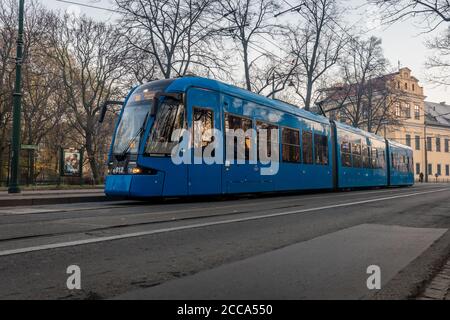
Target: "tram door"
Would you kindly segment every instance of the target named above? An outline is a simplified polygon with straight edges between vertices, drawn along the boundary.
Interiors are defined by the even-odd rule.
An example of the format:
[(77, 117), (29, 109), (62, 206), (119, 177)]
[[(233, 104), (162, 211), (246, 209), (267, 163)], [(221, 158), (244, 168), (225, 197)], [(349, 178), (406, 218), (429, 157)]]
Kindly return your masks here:
[(222, 185), (222, 168), (221, 161), (213, 161), (222, 154), (219, 150), (214, 150), (214, 144), (220, 145), (219, 141), (215, 141), (212, 131), (214, 129), (221, 131), (221, 114), (219, 109), (220, 103), (220, 96), (218, 93), (204, 89), (194, 88), (190, 88), (187, 94), (188, 120), (192, 146), (191, 150), (192, 164), (188, 166), (188, 187), (190, 195), (220, 194)]

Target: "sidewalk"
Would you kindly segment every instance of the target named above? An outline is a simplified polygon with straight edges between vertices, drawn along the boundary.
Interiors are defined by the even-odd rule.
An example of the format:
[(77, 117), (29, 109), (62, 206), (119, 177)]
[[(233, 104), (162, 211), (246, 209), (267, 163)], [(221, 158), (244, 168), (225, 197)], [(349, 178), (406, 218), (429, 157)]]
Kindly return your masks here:
[(450, 260), (448, 260), (441, 270), (426, 287), (422, 294), (417, 298), (420, 300), (450, 300)]
[(23, 206), (42, 205), (55, 204), (74, 203), (87, 202), (104, 201), (108, 199), (104, 193), (103, 189), (77, 189), (73, 190), (50, 190), (24, 191), (19, 194), (10, 194), (6, 191), (0, 191), (0, 207), (15, 206)]
[(383, 274), (380, 280), (382, 288), (400, 272), (420, 255), (445, 233), (446, 229), (417, 228), (387, 225), (365, 224), (348, 228), (295, 244), (197, 273), (165, 282), (148, 288), (133, 290), (114, 298), (121, 300), (216, 300), (247, 300), (251, 299), (260, 300), (305, 300), (326, 300), (339, 298), (344, 300), (371, 299), (376, 292), (367, 287), (367, 267), (373, 265), (379, 266)]

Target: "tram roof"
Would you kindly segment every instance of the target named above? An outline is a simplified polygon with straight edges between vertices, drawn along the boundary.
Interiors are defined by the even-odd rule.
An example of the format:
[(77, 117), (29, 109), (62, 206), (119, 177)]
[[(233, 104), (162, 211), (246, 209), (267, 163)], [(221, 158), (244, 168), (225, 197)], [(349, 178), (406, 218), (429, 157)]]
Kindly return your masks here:
[(285, 102), (278, 100), (271, 99), (244, 89), (215, 80), (199, 77), (185, 76), (174, 80), (167, 90), (170, 91), (184, 91), (191, 86), (196, 86), (213, 90), (219, 91), (223, 93), (238, 97), (239, 98), (251, 101), (288, 113), (294, 114), (304, 118), (324, 124), (330, 124), (329, 119), (325, 117), (315, 114)]
[(407, 149), (412, 151), (413, 150), (412, 147), (406, 145), (396, 141), (392, 140), (388, 140), (390, 145), (393, 146), (404, 149)]
[(385, 142), (385, 138), (381, 136), (368, 132), (363, 130), (346, 124), (341, 122), (336, 121), (336, 124), (337, 128), (345, 130), (353, 133), (358, 134), (362, 136), (381, 141)]

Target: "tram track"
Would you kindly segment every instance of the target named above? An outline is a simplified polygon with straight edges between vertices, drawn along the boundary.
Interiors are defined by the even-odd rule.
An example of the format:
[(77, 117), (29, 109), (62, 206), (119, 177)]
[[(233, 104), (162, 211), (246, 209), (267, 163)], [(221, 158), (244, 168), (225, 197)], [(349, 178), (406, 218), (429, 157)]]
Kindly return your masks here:
[[(223, 206), (203, 207), (194, 207), (192, 208), (171, 210), (162, 212), (156, 211), (145, 212), (129, 214), (129, 213), (118, 214), (115, 218), (126, 217), (128, 220), (149, 217), (150, 221), (119, 223), (98, 227), (91, 227), (84, 230), (73, 230), (58, 232), (53, 232), (29, 235), (23, 235), (14, 237), (0, 238), (0, 244), (8, 242), (24, 240), (49, 238), (61, 236), (77, 235), (81, 235), (89, 233), (96, 233), (135, 227), (151, 226), (161, 224), (174, 223), (186, 221), (210, 219), (253, 213), (257, 211), (261, 214), (278, 210), (295, 208), (302, 209), (306, 206), (305, 201), (313, 199), (317, 199), (322, 197), (313, 197), (301, 198), (296, 197), (295, 199), (282, 199), (272, 198), (268, 200), (268, 204), (277, 204), (274, 206), (268, 206), (263, 211), (257, 210), (261, 205), (261, 203), (235, 203)], [(82, 217), (75, 222), (73, 218), (49, 219), (27, 222), (27, 224), (38, 223), (42, 224), (49, 223), (53, 223), (70, 226), (78, 225), (93, 226), (93, 222), (85, 222), (89, 217)], [(382, 191), (358, 193), (356, 196), (370, 194), (376, 197), (383, 193), (392, 192), (392, 190), (382, 190)], [(331, 198), (334, 205), (339, 205), (348, 200), (334, 201), (341, 196), (352, 196), (347, 193), (340, 195), (336, 195)], [(23, 225), (24, 221), (2, 223), (2, 226), (14, 227), (14, 225)], [(397, 195), (402, 195), (412, 191), (410, 188), (404, 191), (394, 193)], [(216, 212), (220, 210), (236, 209), (240, 209), (229, 212)], [(290, 205), (278, 205), (282, 203), (300, 202)], [(197, 213), (202, 211), (206, 213), (202, 214), (190, 214), (193, 212)], [(114, 216), (98, 216), (106, 219)], [(364, 200), (371, 200), (370, 196)], [(241, 209), (251, 207), (245, 211)], [(436, 188), (424, 188), (427, 190)], [(102, 225), (100, 220), (97, 224)], [(359, 199), (353, 197), (352, 200)], [(330, 198), (329, 195), (325, 198)]]
[[(47, 244), (42, 244), (35, 246), (18, 249), (8, 249), (0, 251), (0, 256), (50, 249), (68, 246), (73, 246), (106, 241), (110, 241), (176, 231), (226, 224), (265, 219), (297, 214), (306, 214), (312, 212), (372, 203), (428, 194), (441, 192), (450, 190), (449, 188), (436, 189), (418, 192), (402, 193), (390, 196), (357, 200), (351, 202), (335, 203), (318, 207), (306, 208), (300, 208), (290, 211), (279, 211), (280, 207), (259, 211), (257, 215), (245, 215), (255, 213), (254, 211), (236, 211), (224, 213), (178, 217), (162, 220), (150, 221), (135, 223), (120, 224), (80, 231), (72, 231), (21, 236), (1, 239), (0, 244), (5, 249), (5, 245), (26, 240), (47, 240)], [(58, 237), (64, 236), (72, 236), (69, 238), (81, 238), (74, 241), (54, 243), (48, 243)], [(117, 233), (113, 232), (117, 230), (123, 231), (127, 228), (135, 228), (153, 226), (161, 225), (161, 227), (154, 229), (146, 229), (140, 231), (132, 230)], [(164, 226), (164, 224), (170, 223), (174, 223), (198, 220), (198, 222), (184, 225), (172, 225)], [(230, 219), (220, 219), (220, 218), (236, 216)]]
[[(227, 198), (219, 200), (215, 199), (210, 203), (227, 202), (233, 202), (230, 204), (205, 208), (198, 206), (180, 210), (172, 210), (166, 213), (184, 212), (185, 211), (210, 209), (208, 210), (224, 209), (234, 207), (237, 205), (244, 206), (254, 206), (254, 202), (248, 203), (243, 202), (258, 199), (259, 203), (273, 203), (275, 200), (278, 203), (286, 203), (300, 201), (315, 200), (323, 198), (328, 199), (331, 197), (336, 198), (375, 194), (398, 192), (408, 192), (416, 189), (392, 188), (387, 189), (373, 189), (366, 191), (350, 191), (333, 192), (319, 193), (313, 196), (305, 197), (307, 194), (302, 193), (294, 194), (290, 193), (284, 194), (280, 193), (243, 195), (238, 199)], [(200, 204), (210, 202), (205, 198), (192, 198), (188, 199), (178, 198), (172, 203), (170, 199), (163, 203), (160, 202), (152, 204), (148, 202), (125, 202), (118, 205), (104, 206), (95, 206), (84, 208), (66, 208), (62, 209), (44, 208), (35, 208), (29, 212), (15, 213), (16, 208), (6, 208), (0, 210), (0, 218), (14, 216), (35, 216), (49, 215), (52, 219), (40, 220), (41, 221), (57, 220), (53, 216), (60, 214), (83, 214), (84, 218), (91, 212), (97, 212), (103, 210), (131, 208), (146, 208), (153, 209), (156, 211), (137, 213), (133, 212), (127, 213), (123, 213), (117, 212), (117, 215), (137, 215), (142, 214), (157, 213), (156, 210), (165, 209), (169, 206), (180, 205)], [(421, 187), (421, 189), (425, 190), (439, 187), (440, 186)], [(96, 214), (91, 217), (102, 216), (102, 212)], [(288, 199), (280, 199), (283, 197), (288, 197)], [(112, 217), (116, 212), (111, 212)], [(65, 217), (60, 218), (65, 220)]]

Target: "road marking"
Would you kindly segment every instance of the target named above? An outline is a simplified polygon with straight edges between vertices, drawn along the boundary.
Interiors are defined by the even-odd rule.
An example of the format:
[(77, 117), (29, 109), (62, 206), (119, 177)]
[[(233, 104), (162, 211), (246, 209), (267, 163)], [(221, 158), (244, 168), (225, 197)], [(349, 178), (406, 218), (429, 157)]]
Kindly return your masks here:
[(363, 204), (390, 200), (395, 199), (440, 192), (450, 190), (450, 188), (444, 188), (435, 190), (405, 194), (387, 197), (371, 199), (325, 206), (270, 214), (240, 218), (193, 224), (183, 226), (166, 228), (154, 230), (131, 233), (113, 236), (101, 237), (75, 241), (50, 244), (16, 249), (0, 251), (0, 256), (6, 256), (24, 253), (53, 249), (91, 244), (125, 239), (152, 235), (177, 231), (207, 227), (212, 226), (229, 224), (241, 222), (260, 220), (270, 218), (304, 213), (351, 206)]

